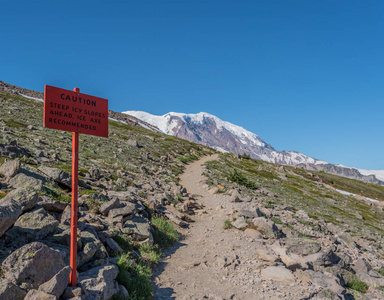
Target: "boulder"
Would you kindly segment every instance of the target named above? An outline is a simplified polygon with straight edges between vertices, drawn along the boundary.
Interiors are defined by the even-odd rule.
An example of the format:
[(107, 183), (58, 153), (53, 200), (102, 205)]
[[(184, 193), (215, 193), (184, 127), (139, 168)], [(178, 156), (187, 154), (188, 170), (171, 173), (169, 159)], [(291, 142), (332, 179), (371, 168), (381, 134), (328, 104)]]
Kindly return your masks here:
[(40, 197), (41, 201), (38, 202), (38, 205), (42, 206), (46, 211), (51, 212), (63, 213), (63, 212), (68, 205), (68, 203), (64, 203), (59, 201), (55, 201), (48, 197)]
[(105, 242), (107, 250), (110, 256), (116, 256), (124, 252), (122, 248), (118, 245), (116, 241), (111, 238), (106, 238)]
[(72, 177), (67, 173), (62, 170), (56, 168), (52, 168), (45, 166), (42, 165), (37, 169), (46, 175), (49, 178), (59, 184), (61, 184), (69, 188), (71, 188), (72, 184)]
[(12, 227), (22, 212), (22, 210), (19, 204), (12, 200), (4, 201), (3, 199), (0, 203), (0, 237), (11, 227)]
[(63, 300), (70, 299), (76, 297), (81, 297), (82, 293), (82, 291), (80, 287), (67, 287), (64, 291), (61, 297), (61, 299), (65, 299)]
[(109, 215), (108, 213), (109, 218), (114, 218), (120, 216), (125, 216), (134, 214), (136, 211), (136, 206), (134, 203), (126, 202), (126, 204), (125, 206), (120, 208), (116, 208), (109, 210)]
[(15, 300), (22, 300), (26, 297), (26, 292), (21, 289), (17, 286), (10, 282), (5, 279), (1, 279), (0, 282), (0, 300), (6, 300), (10, 299)]
[(42, 284), (49, 280), (56, 274), (65, 267), (65, 265), (60, 253), (39, 242), (33, 242), (22, 247), (16, 250), (3, 261), (2, 268), (3, 276), (9, 281), (23, 289), (36, 289)]
[(13, 177), (17, 174), (19, 173), (20, 167), (21, 165), (19, 160), (17, 159), (13, 160), (6, 160), (0, 167), (0, 174), (8, 179)]
[(24, 300), (56, 300), (56, 297), (53, 295), (48, 294), (42, 291), (37, 290), (33, 289), (27, 293), (27, 294)]
[(55, 296), (58, 298), (61, 296), (68, 285), (68, 280), (70, 273), (72, 269), (70, 266), (66, 266), (55, 275), (48, 281), (41, 285), (40, 285), (38, 290)]
[(368, 272), (372, 270), (372, 269), (371, 265), (367, 262), (365, 258), (360, 258), (353, 264), (355, 265), (354, 268), (356, 272), (370, 273)]
[[(345, 293), (345, 289), (341, 286), (339, 278), (329, 273), (325, 274), (321, 272), (317, 271), (309, 270), (305, 270), (307, 271), (301, 271), (296, 273), (297, 276), (301, 281), (305, 283), (307, 282), (311, 282), (314, 286), (325, 290), (329, 290), (333, 293), (337, 295), (341, 295)], [(334, 298), (337, 299), (341, 299), (339, 298)]]
[(140, 148), (140, 147), (138, 143), (135, 139), (130, 139), (127, 141), (127, 145), (130, 146)]
[(29, 212), (22, 215), (18, 218), (13, 227), (6, 234), (6, 240), (12, 242), (16, 241), (25, 242), (30, 242), (42, 239), (54, 232), (57, 227), (60, 223), (54, 217), (49, 214), (42, 207), (38, 207), (30, 212)]
[(109, 212), (111, 209), (115, 209), (120, 207), (120, 203), (119, 198), (115, 197), (113, 197), (112, 200), (109, 201), (105, 203), (99, 208), (99, 212), (105, 216), (107, 216)]
[(290, 282), (294, 282), (295, 278), (291, 271), (286, 268), (282, 266), (270, 266), (260, 271), (262, 272), (261, 273), (261, 277), (265, 279), (270, 279), (278, 281)]
[(322, 266), (326, 267), (330, 266), (335, 265), (342, 259), (331, 250), (333, 249), (329, 249), (324, 251), (323, 251), (319, 257), (313, 262), (314, 266)]
[(319, 241), (303, 238), (290, 238), (285, 241), (285, 246), (287, 249), (288, 254), (294, 254), (302, 256), (305, 256), (317, 253), (321, 250), (321, 245)]
[(135, 215), (133, 219), (125, 222), (124, 227), (126, 227), (132, 229), (135, 240), (139, 240), (140, 241), (145, 240), (149, 238), (152, 242), (154, 240), (153, 239), (151, 231), (151, 227), (149, 221), (141, 216)]
[(11, 200), (12, 199), (17, 202), (20, 206), (22, 210), (22, 214), (34, 208), (38, 201), (39, 197), (36, 191), (32, 189), (19, 188), (12, 191), (6, 195), (3, 199), (3, 201)]
[(93, 259), (98, 259), (103, 258), (109, 256), (103, 244), (98, 238), (97, 233), (88, 225), (85, 230), (81, 231), (79, 235), (81, 239), (83, 246), (84, 244), (82, 251), (78, 255), (78, 265), (79, 267)]
[(261, 239), (262, 237), (262, 236), (259, 231), (255, 230), (256, 229), (246, 228), (244, 232), (248, 237), (252, 238)]
[(31, 176), (27, 176), (27, 175), (23, 173), (20, 173), (10, 179), (9, 184), (13, 187), (17, 189), (18, 188), (29, 189), (33, 189), (37, 191), (41, 190), (43, 187), (43, 183), (42, 179), (39, 179)]
[(115, 280), (119, 272), (118, 267), (112, 264), (106, 265), (94, 268), (80, 274), (80, 282), (83, 287), (88, 291), (93, 292), (99, 295), (100, 299), (104, 299), (107, 300), (112, 298), (115, 294), (119, 292), (119, 285)]
[(236, 219), (236, 221), (231, 222), (232, 226), (238, 229), (240, 229), (244, 228), (248, 226), (248, 224), (245, 219), (244, 217), (240, 217)]
[(253, 223), (257, 230), (265, 236), (269, 238), (278, 238), (279, 236), (279, 231), (274, 222), (263, 217), (253, 218)]

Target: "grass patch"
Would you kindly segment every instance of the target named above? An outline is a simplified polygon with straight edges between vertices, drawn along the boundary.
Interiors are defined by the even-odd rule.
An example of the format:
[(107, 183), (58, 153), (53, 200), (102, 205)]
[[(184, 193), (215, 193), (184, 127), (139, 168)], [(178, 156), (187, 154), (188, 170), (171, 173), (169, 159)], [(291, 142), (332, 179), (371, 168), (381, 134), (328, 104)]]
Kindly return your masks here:
[(225, 229), (229, 229), (232, 228), (232, 225), (230, 220), (225, 220), (223, 228)]
[(124, 251), (127, 252), (131, 251), (134, 247), (132, 242), (128, 235), (119, 234), (113, 237), (113, 238)]
[(119, 259), (117, 264), (119, 269), (119, 273), (117, 277), (118, 283), (124, 285), (128, 291), (130, 295), (130, 299), (135, 300), (145, 300), (152, 299), (153, 295), (152, 287), (150, 278), (152, 274), (150, 266), (146, 262), (142, 261), (137, 261), (137, 262), (130, 260), (126, 255), (122, 255)]
[(179, 239), (179, 234), (172, 223), (163, 217), (155, 216), (153, 216), (151, 220), (154, 230), (153, 234), (155, 243), (159, 245), (160, 248), (171, 245)]
[(148, 243), (143, 243), (139, 245), (138, 249), (142, 258), (146, 261), (151, 265), (155, 265), (159, 263), (161, 255), (161, 251), (158, 245), (151, 245)]
[(272, 217), (271, 220), (276, 224), (281, 224), (282, 226), (283, 223), (281, 219), (277, 217)]
[(237, 183), (251, 189), (257, 189), (257, 186), (255, 182), (248, 180), (244, 174), (235, 170), (228, 175), (228, 179), (233, 182)]
[(346, 282), (345, 286), (348, 288), (358, 291), (362, 293), (365, 293), (368, 289), (368, 285), (364, 282), (360, 280), (359, 280), (355, 277), (353, 277)]

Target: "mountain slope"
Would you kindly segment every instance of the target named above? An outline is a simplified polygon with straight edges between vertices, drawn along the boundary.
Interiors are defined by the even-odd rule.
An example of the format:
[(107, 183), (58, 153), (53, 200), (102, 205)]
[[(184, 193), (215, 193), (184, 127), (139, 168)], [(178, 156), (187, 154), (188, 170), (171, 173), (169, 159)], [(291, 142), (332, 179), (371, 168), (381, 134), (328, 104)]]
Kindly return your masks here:
[(253, 158), (275, 163), (289, 165), (296, 165), (311, 170), (322, 171), (351, 178), (357, 179), (376, 184), (384, 184), (384, 182), (374, 176), (381, 173), (372, 173), (338, 165), (338, 166), (313, 158), (301, 153), (293, 151), (278, 151), (264, 141), (257, 135), (241, 127), (222, 120), (213, 115), (203, 112), (196, 114), (187, 114), (171, 112), (161, 116), (152, 115), (146, 112), (138, 111), (126, 111), (122, 113), (130, 115), (155, 126), (165, 133), (171, 135), (214, 148), (222, 152), (231, 152), (237, 154), (248, 154)]
[(197, 143), (203, 144), (219, 150), (231, 152), (238, 154), (248, 154), (254, 158), (264, 160), (270, 162), (284, 164), (297, 164), (301, 163), (322, 164), (326, 164), (326, 162), (318, 160), (297, 152), (291, 151), (277, 151), (270, 145), (265, 142), (257, 135), (241, 127), (222, 120), (213, 115), (203, 112), (196, 114), (186, 114), (171, 112), (161, 116), (155, 116), (145, 112), (137, 111), (127, 111), (122, 113), (135, 117), (156, 126), (165, 133), (179, 137)]

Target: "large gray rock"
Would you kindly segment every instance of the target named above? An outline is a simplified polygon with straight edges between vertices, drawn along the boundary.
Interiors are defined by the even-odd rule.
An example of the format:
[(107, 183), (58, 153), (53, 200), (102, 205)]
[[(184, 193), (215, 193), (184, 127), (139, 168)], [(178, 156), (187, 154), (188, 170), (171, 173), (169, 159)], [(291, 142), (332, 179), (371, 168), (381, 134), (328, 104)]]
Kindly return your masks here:
[(265, 279), (270, 279), (278, 281), (290, 282), (294, 282), (295, 278), (291, 271), (286, 268), (283, 266), (270, 266), (260, 271), (262, 272), (261, 273), (261, 277)]
[(107, 249), (110, 256), (116, 256), (124, 252), (122, 248), (118, 245), (116, 241), (111, 238), (106, 238), (105, 242), (106, 246)]
[(20, 205), (15, 202), (16, 201), (10, 200), (6, 201), (2, 200), (0, 203), (0, 237), (13, 225), (21, 214), (22, 212)]
[(133, 219), (125, 222), (124, 227), (129, 228), (133, 231), (133, 236), (134, 234), (135, 239), (140, 241), (148, 239), (153, 240), (152, 234), (151, 231), (151, 227), (148, 220), (140, 216), (136, 215), (135, 215)]
[(66, 266), (50, 279), (50, 280), (39, 286), (39, 290), (52, 295), (56, 296), (57, 298), (61, 296), (68, 285), (68, 281), (70, 273), (72, 269), (70, 266)]
[(301, 273), (304, 274), (299, 277), (301, 277), (304, 275), (307, 280), (311, 281), (313, 285), (321, 288), (327, 290), (329, 290), (338, 295), (341, 295), (345, 293), (345, 289), (340, 285), (340, 279), (337, 277), (329, 273), (325, 274), (321, 272), (317, 272), (312, 270), (307, 270)]
[(37, 191), (41, 190), (43, 187), (43, 182), (41, 179), (30, 176), (25, 175), (27, 174), (21, 173), (20, 173), (10, 179), (9, 184), (13, 187), (17, 189), (18, 188), (29, 189), (33, 189)]
[(320, 257), (319, 257), (313, 262), (314, 266), (322, 266), (326, 267), (330, 266), (335, 265), (342, 259), (337, 255), (330, 249), (329, 249), (322, 252)]
[(56, 182), (64, 185), (68, 187), (71, 187), (72, 185), (72, 179), (70, 175), (62, 170), (56, 168), (52, 168), (45, 166), (41, 166), (37, 169), (46, 175), (47, 177)]
[(101, 297), (99, 298), (107, 300), (112, 298), (115, 294), (119, 292), (119, 285), (115, 280), (117, 276), (119, 271), (117, 266), (112, 264), (106, 265), (94, 268), (80, 274), (80, 282), (83, 287), (88, 291), (97, 293)]
[(109, 210), (109, 214), (107, 215), (111, 218), (114, 218), (120, 216), (125, 216), (134, 214), (136, 211), (136, 205), (133, 203), (126, 202), (126, 204), (125, 206), (120, 208), (116, 208)]
[(294, 254), (302, 256), (305, 256), (317, 253), (321, 250), (321, 245), (318, 241), (305, 238), (290, 238), (285, 241), (285, 246), (287, 249), (288, 254)]
[(62, 269), (63, 269), (65, 265), (60, 253), (39, 242), (35, 242), (26, 245), (16, 250), (3, 261), (2, 266), (2, 270), (4, 278), (23, 289), (33, 289), (37, 288), (42, 284), (49, 280)]
[(38, 195), (36, 191), (32, 189), (19, 188), (12, 191), (6, 195), (3, 199), (3, 201), (11, 200), (12, 199), (17, 202), (20, 206), (22, 210), (23, 213), (28, 211), (35, 207), (38, 201)]
[(0, 281), (0, 300), (6, 300), (10, 299), (15, 300), (22, 300), (26, 297), (26, 292), (21, 289), (17, 286), (10, 282), (4, 279), (3, 279), (1, 280)]
[(81, 231), (79, 236), (83, 245), (82, 251), (78, 255), (78, 265), (79, 267), (90, 261), (95, 259), (99, 259), (107, 257), (108, 255), (107, 251), (102, 243), (98, 238), (97, 234), (91, 227), (87, 226), (85, 230)]
[(40, 197), (41, 201), (38, 202), (38, 205), (42, 206), (46, 211), (51, 212), (63, 213), (63, 212), (68, 205), (68, 203), (64, 203), (56, 200), (56, 201), (48, 197)]
[(37, 290), (35, 289), (31, 289), (27, 294), (24, 300), (56, 300), (56, 297), (53, 295), (48, 294), (42, 291)]
[(10, 160), (12, 161), (6, 160), (0, 167), (0, 174), (8, 179), (13, 177), (17, 174), (19, 173), (20, 167), (20, 161), (17, 159), (13, 160)]
[(99, 212), (105, 216), (107, 216), (109, 212), (111, 209), (115, 209), (120, 207), (120, 202), (118, 198), (116, 197), (115, 197), (111, 200), (105, 203), (99, 208)]
[(238, 218), (237, 217), (236, 221), (231, 222), (232, 226), (238, 229), (241, 229), (247, 227), (248, 225), (244, 217), (242, 216)]
[(30, 212), (24, 214), (18, 218), (13, 227), (6, 233), (6, 237), (7, 241), (11, 241), (30, 242), (42, 239), (54, 232), (57, 227), (60, 223), (54, 217), (49, 214), (42, 207), (38, 207)]
[(253, 218), (253, 223), (257, 230), (264, 235), (269, 238), (278, 238), (279, 236), (279, 231), (277, 227), (274, 223), (274, 222), (263, 217)]

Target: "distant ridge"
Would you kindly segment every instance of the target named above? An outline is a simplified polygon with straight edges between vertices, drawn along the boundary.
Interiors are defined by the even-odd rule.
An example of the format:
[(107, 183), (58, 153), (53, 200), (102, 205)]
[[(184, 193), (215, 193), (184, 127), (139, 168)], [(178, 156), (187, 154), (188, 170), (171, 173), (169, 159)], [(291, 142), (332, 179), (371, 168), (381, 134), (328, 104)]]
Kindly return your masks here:
[(383, 175), (384, 171), (377, 171), (370, 173), (366, 170), (360, 170), (339, 165), (334, 165), (322, 160), (316, 159), (295, 151), (278, 151), (268, 144), (257, 135), (241, 127), (228, 122), (224, 121), (213, 115), (205, 112), (201, 112), (196, 114), (189, 114), (172, 112), (159, 116), (153, 115), (147, 112), (130, 110), (123, 113), (137, 118), (159, 128), (162, 132), (197, 143), (202, 144), (223, 152), (231, 152), (237, 154), (248, 154), (253, 158), (279, 164), (292, 165), (311, 170), (316, 170), (377, 184), (384, 185), (384, 181), (379, 180), (375, 175)]

